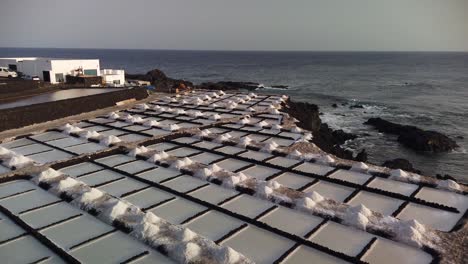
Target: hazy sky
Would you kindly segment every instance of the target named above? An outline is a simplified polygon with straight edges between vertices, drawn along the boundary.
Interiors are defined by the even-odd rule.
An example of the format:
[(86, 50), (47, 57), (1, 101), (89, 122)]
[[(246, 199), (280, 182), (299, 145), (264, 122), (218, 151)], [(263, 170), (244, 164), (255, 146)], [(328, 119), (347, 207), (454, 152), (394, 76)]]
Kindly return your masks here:
[(175, 49), (234, 50), (375, 50), (448, 51), (461, 50), (468, 51), (468, 0), (229, 0), (81, 0), (77, 1), (65, 0), (0, 0), (0, 47), (58, 47), (81, 48)]

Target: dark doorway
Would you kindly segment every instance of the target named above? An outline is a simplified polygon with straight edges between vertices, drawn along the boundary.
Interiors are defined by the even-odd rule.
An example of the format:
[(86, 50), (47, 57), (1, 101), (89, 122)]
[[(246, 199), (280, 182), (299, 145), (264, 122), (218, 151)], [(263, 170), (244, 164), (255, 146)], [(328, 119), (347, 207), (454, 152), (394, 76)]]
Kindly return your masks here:
[(17, 65), (11, 64), (8, 65), (8, 66), (10, 70), (15, 71), (17, 71)]
[(48, 71), (43, 71), (43, 78), (44, 82), (50, 82), (50, 72)]

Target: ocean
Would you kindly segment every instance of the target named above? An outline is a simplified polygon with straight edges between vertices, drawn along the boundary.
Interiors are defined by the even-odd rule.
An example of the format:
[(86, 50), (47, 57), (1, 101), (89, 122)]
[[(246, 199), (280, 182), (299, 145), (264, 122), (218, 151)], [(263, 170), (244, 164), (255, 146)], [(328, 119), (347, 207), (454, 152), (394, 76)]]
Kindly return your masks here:
[[(333, 128), (340, 129), (360, 135), (359, 139), (345, 143), (345, 147), (355, 151), (365, 148), (369, 155), (369, 161), (378, 164), (389, 159), (404, 158), (413, 163), (414, 167), (423, 171), (426, 175), (447, 174), (468, 182), (468, 53), (424, 53), (402, 52), (300, 52), (206, 51), (140, 50), (44, 49), (0, 48), (0, 57), (23, 57), (27, 56), (73, 58), (97, 58), (101, 60), (101, 68), (112, 68), (123, 69), (130, 73), (144, 73), (155, 68), (161, 69), (170, 77), (184, 79), (197, 83), (208, 81), (230, 80), (235, 81), (251, 81), (261, 83), (266, 87), (280, 84), (289, 86), (288, 90), (262, 89), (257, 92), (280, 93), (290, 95), (293, 100), (305, 101), (317, 104), (323, 113), (322, 120)], [(369, 117), (379, 117), (402, 124), (411, 124), (427, 130), (439, 131), (455, 139), (460, 147), (453, 152), (438, 154), (416, 152), (400, 145), (396, 140), (396, 136), (382, 134), (363, 124)], [(349, 105), (361, 104), (364, 108), (350, 108)], [(338, 108), (331, 107), (334, 103), (339, 104)]]

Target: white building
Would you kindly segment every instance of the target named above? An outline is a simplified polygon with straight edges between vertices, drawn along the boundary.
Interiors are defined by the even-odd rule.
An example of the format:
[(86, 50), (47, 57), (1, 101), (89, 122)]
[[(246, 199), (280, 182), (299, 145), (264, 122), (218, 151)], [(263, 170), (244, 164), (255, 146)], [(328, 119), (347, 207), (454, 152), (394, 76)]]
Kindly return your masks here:
[(108, 69), (104, 69), (102, 70), (101, 71), (101, 75), (103, 79), (103, 82), (108, 86), (113, 86), (117, 87), (124, 86), (125, 84), (125, 71), (123, 70)]
[(0, 66), (7, 67), (21, 73), (26, 76), (38, 76), (43, 81), (53, 83), (66, 82), (66, 75), (71, 75), (75, 76), (79, 74), (94, 76), (101, 76), (100, 65), (100, 61), (97, 59), (68, 59), (50, 58), (30, 57), (28, 58), (0, 58)]

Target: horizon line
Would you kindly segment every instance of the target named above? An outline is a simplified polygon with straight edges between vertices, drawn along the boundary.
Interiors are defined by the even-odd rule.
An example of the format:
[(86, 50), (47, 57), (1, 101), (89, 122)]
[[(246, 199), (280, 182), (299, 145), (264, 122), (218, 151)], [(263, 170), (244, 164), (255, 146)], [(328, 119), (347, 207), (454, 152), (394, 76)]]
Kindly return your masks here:
[(153, 48), (93, 48), (85, 47), (87, 48), (65, 47), (0, 47), (0, 49), (59, 49), (82, 50), (130, 50), (153, 51), (195, 51), (218, 52), (318, 52), (316, 53), (323, 52), (323, 53), (330, 52), (341, 52), (345, 53), (346, 52), (377, 53), (377, 52), (382, 53), (468, 53), (468, 50), (280, 50), (274, 49), (268, 50), (261, 50), (251, 49), (253, 50), (242, 49), (238, 50), (234, 49), (175, 49)]

